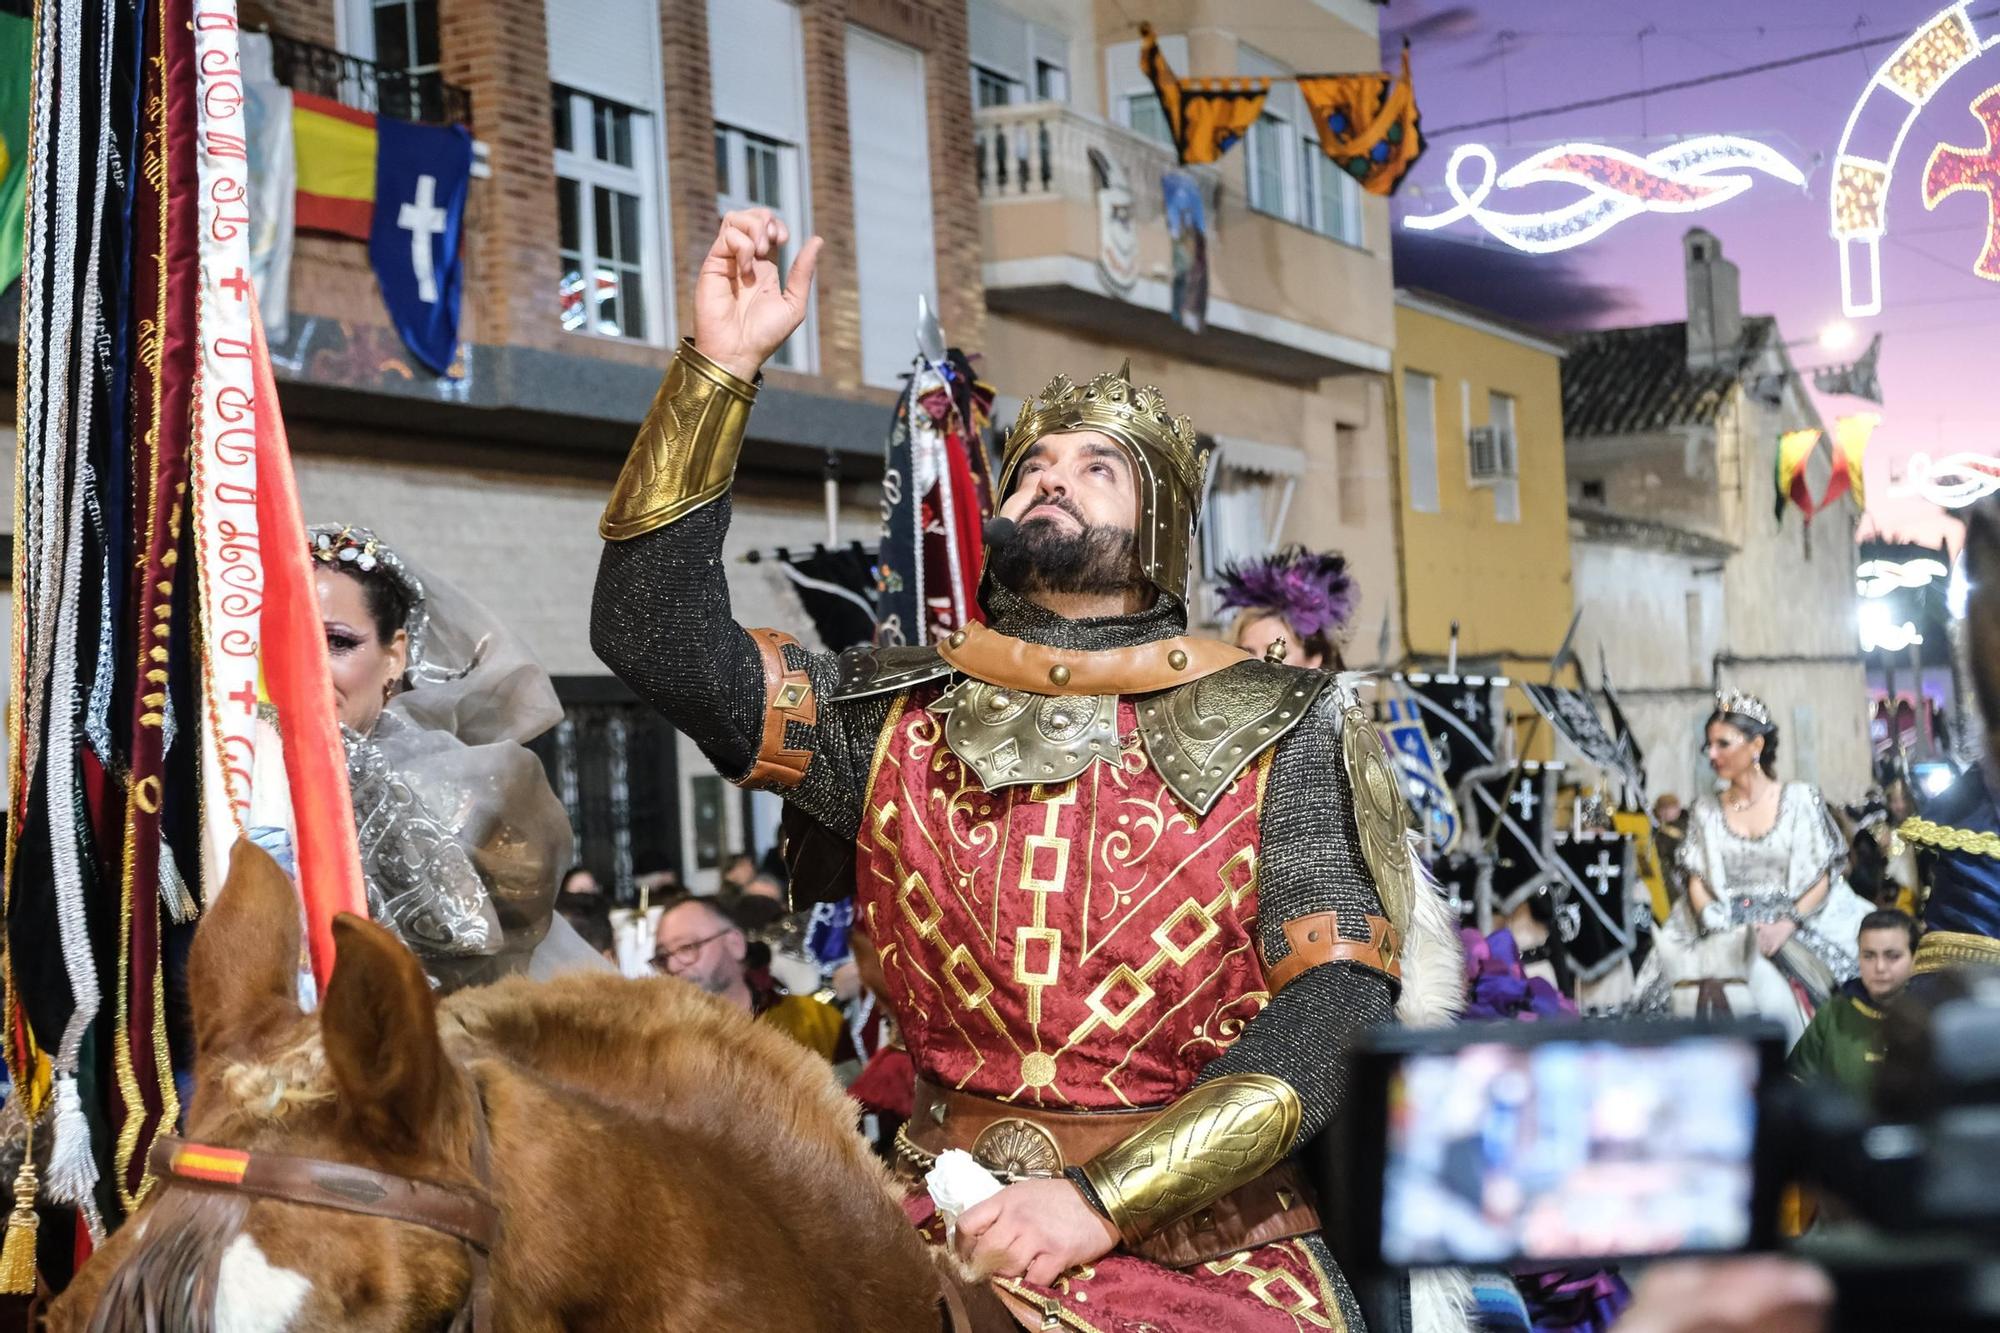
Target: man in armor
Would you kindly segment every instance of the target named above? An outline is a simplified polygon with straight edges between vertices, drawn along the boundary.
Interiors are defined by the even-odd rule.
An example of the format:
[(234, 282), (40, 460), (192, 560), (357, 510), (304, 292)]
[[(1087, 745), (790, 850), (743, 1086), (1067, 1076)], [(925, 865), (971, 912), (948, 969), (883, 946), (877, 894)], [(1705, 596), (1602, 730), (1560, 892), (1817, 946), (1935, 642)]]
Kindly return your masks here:
[[(757, 209), (728, 215), (696, 281), (694, 338), (679, 349), (606, 509), (592, 628), (595, 651), (738, 783), (777, 792), (853, 850), (857, 922), (918, 1073), (914, 1111), (897, 1144), (916, 1176), (948, 1148), (971, 1151), (1006, 1187), (957, 1219), (954, 1243), (1030, 1328), (1361, 1329), (1360, 1310), (1321, 1239), (1313, 1189), (1292, 1156), (1339, 1111), (1350, 1039), (1393, 1013), (1412, 889), (1402, 800), (1366, 714), (1332, 676), (1187, 633), (1185, 594), (1205, 461), (1189, 422), (1120, 371), (1078, 385), (1060, 376), (1024, 407), (1004, 446), (999, 512), (1018, 526), (989, 553), (977, 622), (933, 646), (809, 653), (786, 633), (734, 624), (720, 556), (731, 511), (730, 486), (761, 364), (801, 322), (821, 241), (804, 244), (783, 287), (771, 258), (790, 240), (782, 221)], [(945, 1234), (920, 1191), (911, 1212), (941, 1240)]]

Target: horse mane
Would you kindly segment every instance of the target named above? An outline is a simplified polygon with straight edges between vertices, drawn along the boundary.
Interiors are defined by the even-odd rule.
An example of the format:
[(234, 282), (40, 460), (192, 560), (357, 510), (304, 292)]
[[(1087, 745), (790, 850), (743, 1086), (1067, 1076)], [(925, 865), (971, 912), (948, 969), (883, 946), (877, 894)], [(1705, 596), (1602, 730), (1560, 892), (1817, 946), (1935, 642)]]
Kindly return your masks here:
[[(666, 977), (635, 981), (606, 973), (576, 973), (537, 983), (519, 977), (456, 993), (441, 1003), (440, 1026), (450, 1047), (467, 1041), (570, 1092), (641, 1117), (664, 1120), (734, 1140), (751, 1153), (795, 1172), (820, 1175), (832, 1165), (877, 1181), (885, 1197), (901, 1199), (889, 1173), (856, 1131), (858, 1108), (836, 1082), (826, 1061), (787, 1036), (684, 981)], [(715, 1115), (717, 1106), (755, 1108), (755, 1115), (738, 1122)]]

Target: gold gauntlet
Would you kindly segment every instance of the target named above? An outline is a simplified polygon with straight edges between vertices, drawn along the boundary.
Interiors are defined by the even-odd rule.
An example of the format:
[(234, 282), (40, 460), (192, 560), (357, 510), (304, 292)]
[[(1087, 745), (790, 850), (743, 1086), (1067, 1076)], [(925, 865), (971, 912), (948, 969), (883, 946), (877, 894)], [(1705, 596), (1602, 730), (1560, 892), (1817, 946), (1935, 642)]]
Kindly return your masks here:
[(1295, 1090), (1282, 1080), (1265, 1074), (1229, 1075), (1195, 1087), (1137, 1133), (1084, 1165), (1083, 1172), (1129, 1247), (1223, 1195), (1263, 1175), (1288, 1155), (1301, 1123), (1302, 1108)]
[(607, 541), (627, 541), (673, 522), (726, 493), (731, 482), (756, 387), (738, 378), (683, 341), (652, 404), (600, 522), (600, 533)]

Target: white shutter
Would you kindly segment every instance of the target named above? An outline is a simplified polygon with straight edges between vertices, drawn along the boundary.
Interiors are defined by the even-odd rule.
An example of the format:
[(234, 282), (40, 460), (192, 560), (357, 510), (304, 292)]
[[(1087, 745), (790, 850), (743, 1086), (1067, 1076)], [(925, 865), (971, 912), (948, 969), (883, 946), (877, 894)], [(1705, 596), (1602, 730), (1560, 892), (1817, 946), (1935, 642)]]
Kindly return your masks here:
[(1406, 483), (1409, 504), (1414, 512), (1439, 513), (1439, 495), (1436, 428), (1435, 377), (1408, 369), (1403, 372), (1403, 411), (1406, 442)]
[(807, 142), (801, 21), (797, 6), (783, 0), (709, 0), (709, 56), (716, 120), (773, 139), (803, 147)]
[(660, 102), (658, 6), (656, 0), (546, 0), (550, 77), (553, 82), (646, 110), (656, 110)]
[(934, 206), (930, 178), (922, 53), (850, 25), (846, 42), (846, 78), (849, 107), (857, 282), (861, 320), (862, 378), (866, 384), (897, 388), (915, 353), (914, 332), (919, 294), (937, 302), (933, 228)]
[(1028, 63), (1030, 40), (1028, 22), (990, 0), (968, 0), (968, 48), (972, 63), (1006, 75), (1026, 85), (1031, 85), (1033, 72)]

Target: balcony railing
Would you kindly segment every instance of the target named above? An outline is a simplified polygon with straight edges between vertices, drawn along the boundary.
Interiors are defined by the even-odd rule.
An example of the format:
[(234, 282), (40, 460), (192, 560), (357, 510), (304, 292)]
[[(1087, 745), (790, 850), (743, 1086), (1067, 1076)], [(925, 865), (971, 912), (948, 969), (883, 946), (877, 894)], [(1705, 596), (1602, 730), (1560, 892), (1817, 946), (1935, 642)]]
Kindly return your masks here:
[[(1165, 145), (1082, 114), (1061, 103), (1034, 103), (980, 109), (975, 120), (975, 152), (981, 198), (990, 200), (1040, 197), (1091, 198), (1108, 173), (1132, 189), (1140, 221), (1156, 217), (1163, 211), (1157, 183), (1162, 173), (1177, 166), (1176, 154)], [(1202, 183), (1204, 194), (1213, 200), (1219, 176), (1212, 167), (1185, 168)]]
[(325, 97), (355, 109), (410, 122), (430, 124), (471, 124), (471, 96), (467, 89), (447, 82), (435, 71), (396, 70), (325, 46), (275, 34), (271, 35), (275, 75), (280, 83), (295, 90)]

